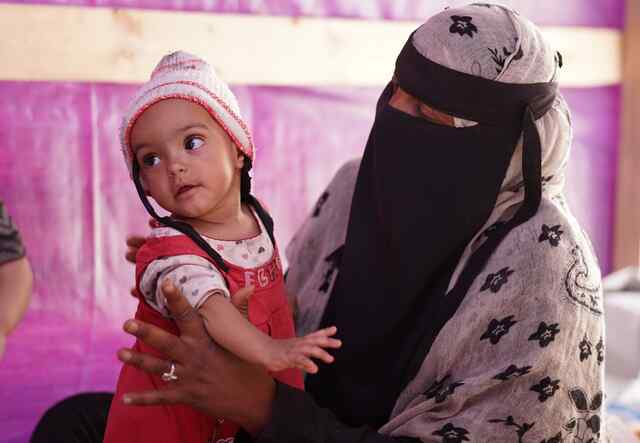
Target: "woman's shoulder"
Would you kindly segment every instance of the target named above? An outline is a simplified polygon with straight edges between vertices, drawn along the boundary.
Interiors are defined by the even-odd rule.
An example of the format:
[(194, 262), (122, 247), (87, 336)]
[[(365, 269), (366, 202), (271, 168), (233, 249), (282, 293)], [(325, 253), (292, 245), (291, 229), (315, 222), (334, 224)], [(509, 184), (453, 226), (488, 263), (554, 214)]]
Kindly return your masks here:
[(600, 317), (602, 313), (602, 292), (601, 271), (594, 251), (586, 234), (561, 200), (543, 200), (537, 215), (527, 222), (510, 232), (490, 259), (484, 271), (478, 277), (471, 292), (481, 296), (487, 293), (502, 293), (518, 299), (517, 304), (525, 309), (536, 309), (567, 310), (567, 316), (571, 312), (582, 312)]
[(562, 199), (551, 200), (543, 199), (538, 212), (534, 217), (508, 234), (490, 261), (506, 263), (510, 262), (523, 266), (528, 266), (539, 272), (557, 271), (559, 268), (563, 268), (572, 263), (578, 258), (584, 260), (592, 270), (591, 275), (600, 279), (600, 271), (596, 254), (587, 234), (570, 212)]
[(352, 191), (345, 194), (351, 194), (355, 186), (362, 158), (358, 157), (344, 163), (337, 171), (327, 187), (327, 190), (336, 189), (342, 189), (349, 190)]

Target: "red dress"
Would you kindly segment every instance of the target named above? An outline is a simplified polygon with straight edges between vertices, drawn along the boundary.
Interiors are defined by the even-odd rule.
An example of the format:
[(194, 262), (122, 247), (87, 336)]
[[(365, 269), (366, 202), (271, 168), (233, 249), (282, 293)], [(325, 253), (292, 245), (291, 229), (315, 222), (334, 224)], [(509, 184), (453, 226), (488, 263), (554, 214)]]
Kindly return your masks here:
[[(128, 406), (122, 403), (122, 394), (129, 392), (136, 392), (159, 389), (166, 384), (159, 376), (149, 374), (128, 365), (123, 365), (109, 414), (104, 443), (132, 443), (136, 442), (179, 443), (231, 442), (238, 429), (236, 425), (225, 420), (208, 417), (192, 408), (184, 405), (158, 406)], [(295, 336), (291, 312), (286, 298), (282, 268), (276, 247), (270, 261), (264, 265), (254, 268), (242, 268), (227, 262), (228, 272), (218, 269), (226, 279), (231, 295), (242, 287), (253, 285), (255, 290), (249, 301), (249, 320), (262, 331), (274, 338), (290, 338)], [(139, 303), (135, 318), (177, 335), (179, 331), (173, 321), (164, 317), (147, 303), (139, 291), (140, 281), (147, 266), (155, 260), (164, 257), (178, 255), (195, 255), (206, 259), (216, 266), (215, 262), (186, 235), (150, 238), (137, 254), (136, 275)], [(303, 390), (303, 378), (300, 370), (288, 369), (273, 374), (275, 379)], [(167, 359), (157, 351), (137, 340), (132, 349)]]

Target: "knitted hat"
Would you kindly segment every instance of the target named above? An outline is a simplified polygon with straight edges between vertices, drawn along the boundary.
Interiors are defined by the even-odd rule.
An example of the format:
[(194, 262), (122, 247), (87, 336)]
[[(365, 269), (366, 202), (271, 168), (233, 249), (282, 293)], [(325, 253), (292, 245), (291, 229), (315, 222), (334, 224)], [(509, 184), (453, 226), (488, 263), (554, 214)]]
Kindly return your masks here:
[(213, 119), (222, 127), (239, 150), (252, 162), (254, 158), (254, 148), (250, 133), (240, 114), (238, 103), (236, 98), (227, 85), (216, 74), (213, 68), (204, 60), (183, 51), (178, 51), (163, 57), (153, 71), (150, 80), (139, 89), (123, 119), (120, 134), (122, 151), (130, 174), (133, 178), (133, 165), (134, 157), (130, 143), (131, 130), (138, 119), (147, 108), (162, 100), (174, 98), (184, 99), (200, 105), (207, 110)]

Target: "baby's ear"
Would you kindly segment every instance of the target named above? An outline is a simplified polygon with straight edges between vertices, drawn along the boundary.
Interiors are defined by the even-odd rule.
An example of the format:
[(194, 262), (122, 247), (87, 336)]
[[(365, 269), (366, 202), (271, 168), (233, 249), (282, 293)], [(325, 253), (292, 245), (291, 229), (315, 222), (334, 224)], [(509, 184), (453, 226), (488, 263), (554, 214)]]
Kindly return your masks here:
[(245, 155), (241, 151), (237, 150), (237, 154), (236, 165), (238, 169), (242, 169), (245, 163)]

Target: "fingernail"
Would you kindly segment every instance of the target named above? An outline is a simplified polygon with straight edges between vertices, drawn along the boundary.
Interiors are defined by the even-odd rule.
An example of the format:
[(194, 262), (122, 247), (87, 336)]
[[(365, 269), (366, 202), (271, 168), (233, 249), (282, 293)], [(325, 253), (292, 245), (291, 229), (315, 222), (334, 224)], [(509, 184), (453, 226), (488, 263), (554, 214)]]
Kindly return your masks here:
[(122, 399), (123, 403), (126, 404), (131, 404), (131, 399), (128, 395), (124, 395)]
[(132, 355), (130, 351), (124, 350), (123, 349), (120, 353), (120, 356), (121, 360), (127, 361), (131, 359)]
[(125, 331), (131, 333), (135, 333), (138, 329), (138, 325), (135, 321), (131, 320), (130, 320), (126, 322), (124, 326)]
[(162, 284), (164, 288), (171, 289), (172, 289), (174, 285), (173, 284), (172, 280), (168, 278), (166, 278), (163, 282)]

